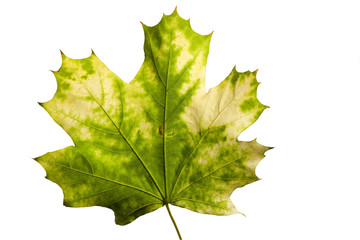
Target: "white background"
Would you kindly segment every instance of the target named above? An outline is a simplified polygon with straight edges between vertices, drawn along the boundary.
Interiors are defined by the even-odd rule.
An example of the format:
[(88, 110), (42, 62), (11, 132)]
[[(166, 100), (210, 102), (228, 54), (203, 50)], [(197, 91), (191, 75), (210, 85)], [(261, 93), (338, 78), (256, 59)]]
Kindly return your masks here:
[(0, 191), (0, 239), (105, 239), (178, 239), (165, 207), (141, 217), (127, 226), (115, 225), (112, 211), (104, 208), (69, 208), (62, 206), (62, 191), (57, 185), (45, 179), (45, 170), (31, 158), (73, 144), (68, 136), (37, 103), (50, 100), (57, 89), (55, 79), (50, 70), (57, 70), (61, 64), (60, 49), (71, 58), (89, 57), (92, 48), (96, 54), (108, 67), (125, 81), (130, 81), (141, 66), (144, 56), (142, 47), (144, 38), (140, 21), (148, 25), (157, 25), (163, 13), (170, 14), (177, 4), (179, 15), (186, 19), (190, 18), (193, 29), (202, 34), (207, 34), (214, 30), (207, 68), (207, 88), (215, 86), (227, 76), (236, 63), (237, 71), (258, 70), (258, 80), (262, 83), (257, 91), (260, 101), (270, 106), (256, 122), (239, 137), (244, 140), (258, 139), (261, 144), (275, 147), (258, 166), (257, 174), (262, 180), (235, 191), (232, 196), (233, 202), (247, 217), (240, 215), (221, 217), (200, 214), (172, 206), (173, 214), (185, 240), (198, 239), (286, 240), (307, 239), (360, 239), (360, 196), (359, 122), (360, 84), (360, 18), (358, 1), (277, 1), (260, 0), (242, 1), (147, 1), (67, 1), (18, 1), (0, 2), (0, 81), (1, 114), (0, 134), (1, 140)]

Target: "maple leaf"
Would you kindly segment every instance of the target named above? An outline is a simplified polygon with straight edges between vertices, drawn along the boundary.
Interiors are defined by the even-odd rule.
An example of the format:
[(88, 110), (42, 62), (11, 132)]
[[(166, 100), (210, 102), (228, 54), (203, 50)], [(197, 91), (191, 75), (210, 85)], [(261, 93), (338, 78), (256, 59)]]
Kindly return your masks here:
[(63, 189), (65, 206), (74, 207), (103, 206), (114, 210), (116, 224), (124, 225), (134, 221), (137, 217), (155, 210), (165, 205), (181, 239), (180, 234), (170, 211), (169, 204), (189, 209), (201, 213), (220, 215), (239, 213), (229, 198), (234, 189), (258, 180), (254, 169), (269, 148), (258, 144), (255, 140), (250, 142), (237, 141), (237, 136), (255, 121), (266, 107), (258, 101), (256, 94), (258, 83), (256, 79), (256, 71), (240, 73), (234, 68), (225, 80), (207, 93), (205, 86), (205, 69), (211, 35), (201, 35), (193, 31), (188, 20), (183, 20), (175, 11), (170, 15), (164, 15), (161, 21), (154, 27), (143, 26), (145, 34), (145, 60), (136, 76), (130, 83), (126, 83), (113, 73), (92, 53), (90, 57), (78, 60), (69, 58), (62, 53), (62, 64), (59, 70), (54, 72), (58, 87), (53, 99), (45, 103), (40, 103), (52, 117), (72, 138), (74, 145), (57, 151), (48, 153), (35, 159), (46, 169), (48, 179), (58, 184)]

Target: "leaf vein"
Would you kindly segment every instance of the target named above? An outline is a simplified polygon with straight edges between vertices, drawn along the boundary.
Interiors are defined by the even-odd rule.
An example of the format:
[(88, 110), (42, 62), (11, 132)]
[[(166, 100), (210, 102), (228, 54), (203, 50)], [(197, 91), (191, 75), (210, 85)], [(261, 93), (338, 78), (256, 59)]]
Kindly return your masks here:
[(230, 165), (237, 161), (242, 160), (242, 158), (240, 158), (229, 162), (226, 164), (225, 164), (211, 172), (201, 177), (195, 181), (189, 184), (177, 193), (174, 197), (174, 199), (184, 191), (191, 186), (196, 183), (207, 177), (221, 169), (228, 166), (229, 165)]
[(226, 208), (219, 206), (215, 204), (201, 201), (197, 200), (190, 199), (184, 198), (180, 198), (182, 199), (179, 199), (173, 202), (177, 202), (182, 200), (185, 201), (189, 201), (198, 203), (207, 205), (216, 207), (218, 208), (227, 210)]
[(67, 169), (78, 173), (81, 174), (87, 175), (91, 177), (106, 181), (116, 184), (126, 187), (131, 188), (136, 190), (147, 194), (157, 199), (162, 200), (162, 199), (155, 195), (147, 191), (134, 186), (122, 183), (109, 179), (93, 174), (88, 173), (77, 169), (71, 168), (67, 166), (61, 164), (49, 162), (45, 162), (48, 164), (50, 164)]

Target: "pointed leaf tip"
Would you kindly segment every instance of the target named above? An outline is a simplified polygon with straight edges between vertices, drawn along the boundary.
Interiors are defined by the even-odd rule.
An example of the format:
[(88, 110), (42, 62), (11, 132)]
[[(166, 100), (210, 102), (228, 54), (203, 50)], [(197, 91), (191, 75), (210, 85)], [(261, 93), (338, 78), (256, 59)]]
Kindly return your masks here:
[(175, 8), (173, 12), (177, 12), (177, 6), (175, 6)]
[(65, 55), (61, 49), (59, 49), (60, 52), (63, 57)]
[(235, 64), (232, 70), (232, 72), (238, 73), (237, 69), (236, 71), (236, 66)]

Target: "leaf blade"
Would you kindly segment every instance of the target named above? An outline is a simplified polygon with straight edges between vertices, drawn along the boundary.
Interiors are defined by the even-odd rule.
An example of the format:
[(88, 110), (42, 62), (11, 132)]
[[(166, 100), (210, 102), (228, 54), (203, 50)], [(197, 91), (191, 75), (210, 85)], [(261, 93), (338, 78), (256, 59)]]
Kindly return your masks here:
[[(64, 206), (77, 207), (101, 206), (113, 209), (117, 219), (123, 219), (120, 224), (127, 224), (134, 220), (134, 216), (124, 213), (124, 208), (133, 209), (138, 205), (142, 205), (144, 201), (162, 205), (162, 198), (144, 189), (139, 186), (127, 184), (114, 179), (96, 175), (90, 163), (75, 147), (71, 146), (54, 152), (53, 151), (35, 159), (40, 164), (43, 166), (47, 173), (47, 178), (57, 184), (62, 188), (64, 195)], [(71, 174), (71, 178), (67, 177), (68, 174)]]
[[(175, 11), (170, 15), (164, 15), (161, 21), (153, 27), (143, 26), (145, 37), (144, 49), (145, 59), (138, 73), (130, 83), (125, 83), (113, 73), (92, 53), (90, 57), (77, 60), (69, 58), (62, 54), (63, 63), (59, 71), (55, 72), (58, 88), (52, 100), (42, 104), (52, 117), (73, 139), (75, 145), (40, 157), (39, 162), (46, 170), (51, 179), (62, 187), (65, 195), (64, 205), (76, 207), (99, 205), (114, 209), (117, 224), (127, 224), (142, 215), (168, 204), (184, 207), (197, 212), (220, 215), (239, 213), (229, 198), (233, 190), (257, 180), (255, 173), (255, 167), (269, 148), (254, 142), (240, 142), (235, 139), (239, 134), (257, 120), (266, 107), (257, 98), (256, 93), (258, 84), (255, 72), (238, 73), (235, 68), (224, 81), (207, 93), (205, 86), (205, 73), (211, 35), (202, 35), (193, 31), (188, 20), (184, 20)], [(57, 165), (48, 161), (54, 155), (59, 156), (60, 162), (67, 158), (68, 164)], [(64, 183), (58, 175), (70, 178), (69, 183)], [(75, 170), (78, 163), (85, 171)], [(82, 196), (76, 198), (70, 197), (78, 193)], [(94, 187), (85, 194), (81, 191)], [(97, 179), (100, 183), (89, 179)], [(69, 158), (66, 152), (73, 156)]]

